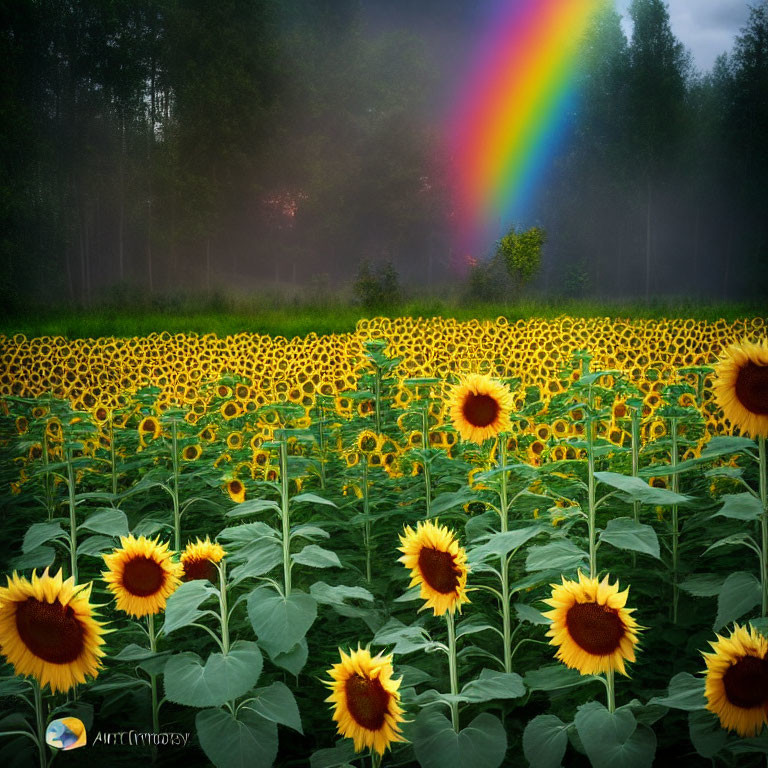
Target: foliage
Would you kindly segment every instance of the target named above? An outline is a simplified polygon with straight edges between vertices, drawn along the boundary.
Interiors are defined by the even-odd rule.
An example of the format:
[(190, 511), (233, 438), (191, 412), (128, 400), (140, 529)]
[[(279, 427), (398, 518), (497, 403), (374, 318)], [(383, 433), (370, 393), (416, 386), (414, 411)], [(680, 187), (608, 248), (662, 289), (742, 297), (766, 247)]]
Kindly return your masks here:
[(541, 251), (546, 239), (545, 232), (536, 226), (521, 232), (517, 232), (514, 227), (499, 242), (497, 252), (503, 257), (508, 273), (519, 285), (521, 289), (536, 275), (540, 268), (542, 255)]
[(368, 261), (363, 261), (359, 267), (357, 279), (354, 285), (354, 293), (360, 304), (366, 310), (374, 310), (391, 307), (397, 304), (400, 299), (400, 289), (397, 272), (393, 264), (389, 262), (379, 265), (374, 269)]

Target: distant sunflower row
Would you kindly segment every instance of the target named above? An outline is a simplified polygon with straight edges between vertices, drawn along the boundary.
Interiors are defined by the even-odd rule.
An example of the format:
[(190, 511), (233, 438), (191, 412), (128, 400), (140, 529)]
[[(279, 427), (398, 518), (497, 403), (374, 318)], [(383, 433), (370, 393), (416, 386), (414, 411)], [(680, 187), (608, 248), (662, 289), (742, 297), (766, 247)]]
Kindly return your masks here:
[[(442, 380), (475, 372), (520, 380), (516, 401), (522, 402), (526, 387), (538, 387), (545, 401), (568, 387), (561, 369), (579, 349), (591, 350), (594, 370), (618, 370), (644, 392), (647, 417), (660, 406), (659, 390), (666, 384), (680, 382), (697, 383), (697, 373), (684, 370), (711, 364), (732, 339), (764, 335), (765, 318), (726, 321), (585, 319), (566, 317), (549, 320), (532, 319), (511, 324), (502, 316), (494, 321), (457, 321), (450, 319), (376, 318), (360, 321), (354, 333), (288, 339), (247, 333), (220, 338), (213, 334), (156, 334), (131, 338), (68, 339), (61, 337), (0, 336), (0, 394), (34, 397), (47, 393), (69, 399), (76, 411), (101, 413), (130, 405), (132, 392), (148, 384), (160, 388), (158, 407), (184, 406), (194, 424), (214, 407), (228, 421), (275, 402), (292, 402), (311, 410), (321, 395), (335, 398), (335, 408), (341, 416), (366, 407), (365, 403), (344, 396), (355, 389), (360, 375), (368, 369), (363, 347), (369, 339), (386, 339), (388, 356), (399, 359), (393, 374), (396, 378), (434, 377)], [(712, 435), (724, 428), (708, 385), (699, 404)], [(405, 408), (412, 396), (405, 383), (395, 397), (394, 407)], [(232, 386), (215, 385), (227, 373), (240, 381)]]

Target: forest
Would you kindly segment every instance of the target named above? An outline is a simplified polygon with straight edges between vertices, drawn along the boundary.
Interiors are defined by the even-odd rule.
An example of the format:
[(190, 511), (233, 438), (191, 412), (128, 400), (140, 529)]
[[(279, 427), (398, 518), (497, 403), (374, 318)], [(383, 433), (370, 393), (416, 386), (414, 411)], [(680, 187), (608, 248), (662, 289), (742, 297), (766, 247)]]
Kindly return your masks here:
[[(494, 273), (493, 253), (457, 254), (452, 235), (453, 200), (451, 159), (441, 121), (463, 63), (462, 30), (471, 29), (477, 10), (471, 0), (425, 0), (417, 4), (377, 0), (10, 0), (2, 4), (0, 127), (1, 303), (7, 308), (54, 302), (89, 307), (106, 295), (147, 296), (227, 290), (260, 292), (279, 285), (335, 293), (352, 284), (364, 264), (391, 264), (408, 290), (427, 294), (464, 284), (489, 299), (504, 299), (510, 287)], [(671, 29), (668, 9), (661, 0), (632, 0), (630, 36), (612, 5), (595, 18), (581, 51), (581, 97), (571, 116), (569, 140), (554, 162), (546, 188), (523, 226), (539, 226), (548, 234), (542, 267), (529, 289), (538, 295), (629, 299), (668, 295), (704, 300), (760, 300), (768, 287), (768, 2), (755, 3), (731, 50), (720, 55), (711, 71), (701, 72)]]

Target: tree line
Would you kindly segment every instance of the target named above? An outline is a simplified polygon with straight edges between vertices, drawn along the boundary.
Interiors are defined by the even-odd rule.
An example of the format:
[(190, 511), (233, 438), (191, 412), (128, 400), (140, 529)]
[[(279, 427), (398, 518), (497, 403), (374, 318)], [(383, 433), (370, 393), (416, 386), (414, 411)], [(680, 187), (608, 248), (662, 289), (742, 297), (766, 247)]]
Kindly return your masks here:
[[(378, 31), (365, 25), (365, 7), (383, 0), (7, 0), (2, 5), (0, 124), (0, 251), (4, 267), (0, 299), (7, 306), (32, 299), (89, 305), (112, 286), (136, 285), (142, 294), (293, 282), (325, 287), (353, 279), (360, 261), (392, 261), (407, 284), (438, 283), (450, 262), (452, 205), (450, 164), (431, 96), (441, 87), (441, 56), (423, 42), (424, 28), (409, 30), (406, 5), (401, 26)], [(633, 0), (633, 34), (628, 40), (615, 10), (598, 16), (584, 45), (581, 106), (574, 115), (571, 142), (556, 164), (534, 222), (548, 233), (537, 290), (551, 293), (570, 289), (598, 294), (649, 295), (671, 288), (680, 295), (755, 296), (768, 287), (768, 152), (768, 1), (756, 5), (730, 53), (719, 58), (712, 72), (700, 75), (670, 28), (667, 9), (661, 0)], [(471, 0), (435, 4), (436, 25), (442, 8), (471, 5)]]

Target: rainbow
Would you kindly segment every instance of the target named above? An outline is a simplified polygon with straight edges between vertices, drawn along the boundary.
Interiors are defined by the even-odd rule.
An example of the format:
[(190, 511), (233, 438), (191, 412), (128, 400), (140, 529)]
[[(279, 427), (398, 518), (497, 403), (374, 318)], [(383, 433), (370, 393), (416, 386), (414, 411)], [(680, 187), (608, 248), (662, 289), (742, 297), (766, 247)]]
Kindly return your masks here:
[(511, 224), (529, 213), (535, 193), (564, 137), (569, 115), (573, 113), (577, 94), (576, 81), (578, 51), (591, 18), (609, 0), (501, 0), (489, 17), (449, 119), (455, 190), (457, 194), (455, 217), (463, 249), (485, 247), (502, 236)]

